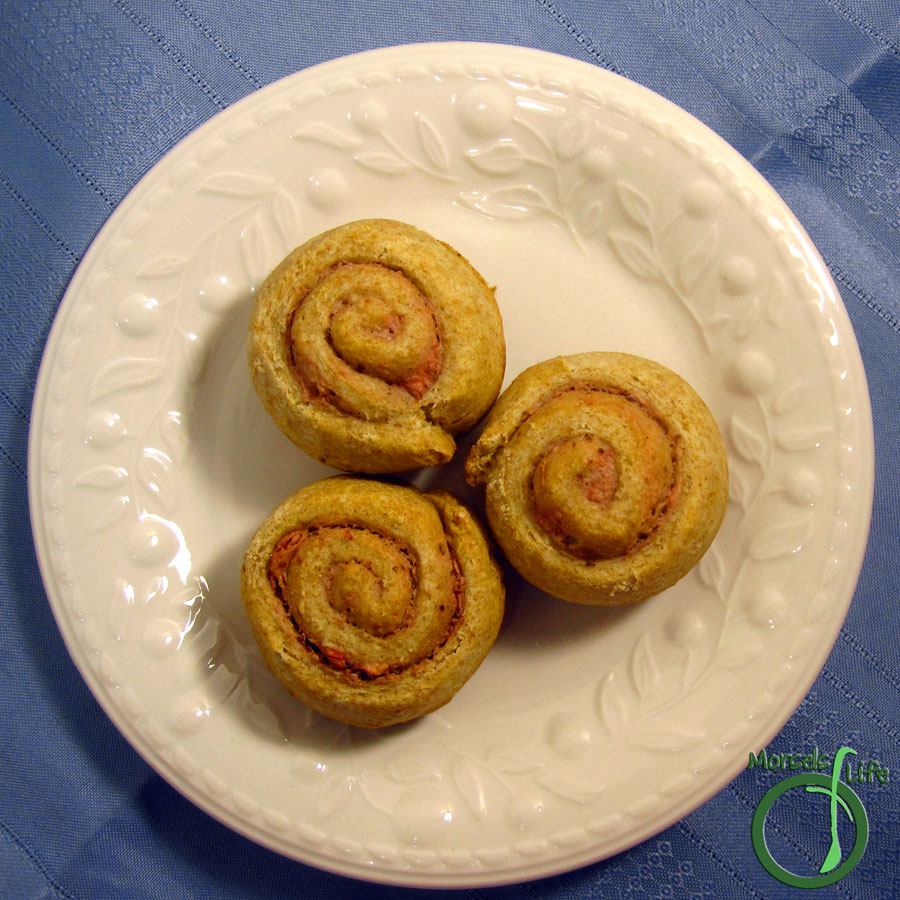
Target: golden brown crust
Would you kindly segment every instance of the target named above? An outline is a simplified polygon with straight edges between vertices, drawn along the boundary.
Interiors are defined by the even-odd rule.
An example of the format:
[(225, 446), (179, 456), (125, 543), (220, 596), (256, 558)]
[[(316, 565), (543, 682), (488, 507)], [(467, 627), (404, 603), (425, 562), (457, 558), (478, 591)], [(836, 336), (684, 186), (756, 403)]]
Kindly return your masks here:
[(381, 727), (423, 716), (449, 701), (476, 670), (496, 639), (504, 611), (504, 592), (499, 568), (490, 551), (486, 533), (468, 509), (444, 491), (421, 493), (415, 488), (348, 476), (337, 476), (311, 484), (283, 502), (260, 527), (246, 551), (242, 571), (242, 599), (255, 636), (270, 668), (296, 697), (328, 717), (362, 727)]
[(248, 353), (252, 381), (266, 409), (285, 434), (314, 458), (335, 468), (367, 473), (399, 472), (448, 461), (456, 450), (453, 436), (472, 427), (486, 413), (499, 391), (506, 363), (501, 317), (491, 288), (461, 255), (439, 240), (409, 225), (384, 218), (351, 222), (314, 237), (288, 255), (268, 277), (255, 301), (250, 327)]
[(514, 567), (529, 581), (556, 597), (584, 604), (615, 605), (638, 602), (674, 584), (698, 562), (719, 529), (728, 500), (728, 473), (724, 444), (712, 415), (696, 392), (679, 376), (656, 362), (627, 354), (594, 352), (554, 358), (523, 371), (501, 395), (466, 463), (468, 482), (486, 487), (486, 512), (495, 537)]

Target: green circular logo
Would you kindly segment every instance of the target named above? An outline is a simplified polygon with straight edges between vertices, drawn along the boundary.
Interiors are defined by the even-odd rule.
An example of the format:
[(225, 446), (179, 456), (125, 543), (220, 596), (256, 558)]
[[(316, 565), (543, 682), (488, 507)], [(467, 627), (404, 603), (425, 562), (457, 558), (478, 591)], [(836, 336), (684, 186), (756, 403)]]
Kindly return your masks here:
[[(778, 783), (763, 796), (754, 814), (751, 827), (752, 844), (759, 861), (770, 874), (783, 883), (794, 887), (810, 889), (830, 885), (845, 877), (859, 862), (865, 849), (868, 837), (868, 824), (866, 812), (860, 799), (850, 787), (836, 778), (814, 773), (802, 773), (788, 778)], [(818, 876), (799, 876), (788, 871), (774, 860), (767, 847), (765, 837), (765, 822), (767, 814), (777, 799), (790, 790), (797, 787), (804, 787), (809, 793), (822, 793), (830, 796), (831, 828), (831, 846)], [(850, 853), (842, 863), (837, 831), (837, 809), (839, 805), (855, 826), (855, 838)]]

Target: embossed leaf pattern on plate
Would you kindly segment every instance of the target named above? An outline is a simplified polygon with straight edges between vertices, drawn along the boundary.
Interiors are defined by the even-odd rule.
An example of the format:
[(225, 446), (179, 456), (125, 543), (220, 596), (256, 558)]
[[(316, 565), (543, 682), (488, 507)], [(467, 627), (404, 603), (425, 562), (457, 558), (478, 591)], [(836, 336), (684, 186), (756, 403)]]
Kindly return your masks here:
[(162, 376), (165, 370), (165, 365), (161, 359), (153, 358), (124, 357), (112, 360), (100, 367), (92, 379), (88, 391), (88, 400), (93, 402), (117, 393), (150, 386)]

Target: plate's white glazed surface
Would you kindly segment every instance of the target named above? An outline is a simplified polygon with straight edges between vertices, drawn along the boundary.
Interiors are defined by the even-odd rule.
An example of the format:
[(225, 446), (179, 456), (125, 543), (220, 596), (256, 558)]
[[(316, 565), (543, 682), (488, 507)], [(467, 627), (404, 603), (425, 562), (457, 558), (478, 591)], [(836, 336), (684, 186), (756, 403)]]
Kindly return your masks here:
[[(72, 656), (110, 717), (151, 764), (198, 805), (247, 836), (289, 856), (348, 875), (401, 884), (467, 887), (536, 878), (603, 858), (650, 836), (684, 815), (729, 781), (795, 710), (824, 661), (851, 599), (866, 540), (872, 488), (871, 421), (863, 372), (847, 316), (820, 260), (788, 210), (748, 164), (690, 116), (636, 85), (581, 63), (522, 48), (446, 44), (391, 48), (327, 63), (274, 84), (219, 115), (178, 146), (143, 179), (102, 230), (71, 283), (48, 343), (33, 410), (30, 483), (35, 540), (51, 603)], [(697, 568), (674, 588), (634, 609), (608, 611), (571, 605), (542, 596), (509, 572), (507, 616), (498, 643), (474, 677), (447, 707), (415, 723), (372, 734), (327, 721), (293, 701), (266, 670), (244, 620), (238, 591), (240, 556), (259, 522), (289, 493), (330, 471), (306, 458), (269, 421), (250, 385), (243, 346), (253, 291), (286, 251), (327, 227), (368, 215), (404, 219), (451, 243), (496, 286), (509, 346), (506, 384), (525, 366), (559, 353), (614, 348), (654, 358), (684, 375), (708, 402), (726, 438), (732, 477), (730, 510), (716, 542)], [(420, 486), (442, 484), (478, 505), (460, 474), (470, 435), (451, 465), (419, 474)]]

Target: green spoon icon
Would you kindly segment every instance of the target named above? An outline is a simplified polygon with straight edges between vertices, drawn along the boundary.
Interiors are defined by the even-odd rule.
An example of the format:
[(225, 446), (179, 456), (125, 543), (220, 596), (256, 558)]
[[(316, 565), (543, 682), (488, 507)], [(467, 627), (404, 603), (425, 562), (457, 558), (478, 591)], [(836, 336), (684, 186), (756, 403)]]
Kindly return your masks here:
[(837, 787), (840, 775), (840, 768), (844, 758), (848, 754), (856, 755), (856, 751), (847, 747), (841, 747), (836, 754), (833, 765), (830, 789), (817, 786), (806, 786), (806, 791), (830, 794), (830, 822), (831, 844), (819, 872), (826, 873), (832, 870), (840, 863), (841, 855), (837, 824), (837, 804), (839, 803), (846, 813), (851, 822), (855, 821), (853, 815), (847, 804), (837, 793)]

